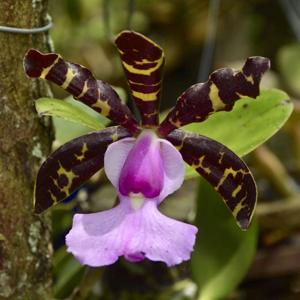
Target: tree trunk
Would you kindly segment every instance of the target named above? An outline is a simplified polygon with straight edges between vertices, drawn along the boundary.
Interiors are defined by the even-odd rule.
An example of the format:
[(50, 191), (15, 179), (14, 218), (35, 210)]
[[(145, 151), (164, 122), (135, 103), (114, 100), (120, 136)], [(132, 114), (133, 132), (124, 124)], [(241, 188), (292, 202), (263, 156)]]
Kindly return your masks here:
[[(0, 180), (0, 299), (39, 299), (43, 300), (51, 299), (51, 254), (52, 256), (50, 229), (50, 220), (49, 215), (38, 216), (33, 213), (32, 199), (34, 182), (38, 167), (50, 150), (51, 143), (50, 126), (41, 123), (35, 111), (33, 99), (47, 95), (48, 88), (44, 83), (28, 79), (24, 74), (22, 61), (25, 53), (31, 46), (44, 51), (47, 47), (48, 36), (44, 33), (25, 35), (0, 32)], [(46, 24), (47, 0), (0, 0), (0, 25), (27, 28), (38, 27)]]

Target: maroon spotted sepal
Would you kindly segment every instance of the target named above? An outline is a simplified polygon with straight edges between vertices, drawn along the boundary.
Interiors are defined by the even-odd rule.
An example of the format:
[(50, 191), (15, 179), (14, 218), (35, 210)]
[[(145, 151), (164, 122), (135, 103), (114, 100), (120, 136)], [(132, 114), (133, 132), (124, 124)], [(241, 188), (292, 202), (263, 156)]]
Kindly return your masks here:
[(249, 57), (240, 72), (230, 68), (219, 69), (211, 74), (208, 81), (204, 83), (199, 83), (194, 85), (189, 88), (179, 97), (175, 106), (169, 113), (158, 129), (160, 136), (165, 136), (173, 130), (190, 123), (203, 121), (211, 114), (218, 111), (230, 111), (233, 107), (236, 101), (246, 96), (256, 98), (259, 94), (259, 86), (262, 75), (270, 68), (270, 63), (269, 59), (262, 57)]
[(251, 221), (257, 198), (257, 192), (255, 182), (250, 171), (244, 162), (235, 154), (225, 146), (209, 138), (192, 133), (185, 132), (181, 130), (175, 130), (166, 137), (178, 149), (182, 155), (183, 159), (208, 181), (222, 197), (225, 203), (232, 213), (238, 224), (243, 229), (247, 229)]
[(35, 213), (41, 213), (46, 209), (66, 198), (86, 181), (95, 173), (103, 167), (105, 152), (109, 144), (120, 139), (130, 136), (129, 131), (119, 126), (107, 128), (101, 131), (94, 132), (75, 139), (63, 145), (48, 157), (39, 170), (35, 186), (34, 201)]
[(24, 68), (27, 75), (32, 78), (40, 78), (49, 80), (60, 86), (71, 94), (77, 99), (81, 101), (119, 125), (121, 125), (134, 135), (139, 132), (138, 125), (134, 117), (126, 105), (122, 104), (118, 95), (110, 85), (100, 80), (96, 80), (92, 73), (86, 68), (80, 65), (71, 63), (66, 61), (59, 55), (54, 53), (44, 54), (34, 49), (30, 49), (26, 54), (24, 60)]
[(117, 37), (115, 42), (119, 51), (123, 67), (125, 71), (132, 96), (136, 103), (141, 115), (141, 119), (143, 127), (154, 127), (158, 125), (160, 90), (161, 92), (162, 70), (164, 63), (164, 53), (161, 47), (146, 37), (138, 33), (130, 31), (122, 31)]

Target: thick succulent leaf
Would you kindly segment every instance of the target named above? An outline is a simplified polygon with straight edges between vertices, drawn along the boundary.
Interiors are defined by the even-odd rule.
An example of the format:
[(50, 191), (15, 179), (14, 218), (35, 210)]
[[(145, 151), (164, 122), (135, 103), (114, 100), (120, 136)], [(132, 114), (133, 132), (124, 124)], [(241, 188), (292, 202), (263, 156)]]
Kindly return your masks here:
[(133, 134), (137, 134), (139, 131), (138, 126), (132, 114), (126, 105), (122, 104), (118, 95), (110, 85), (100, 80), (96, 80), (92, 73), (86, 68), (80, 65), (71, 63), (66, 61), (59, 55), (54, 53), (44, 54), (34, 49), (30, 49), (26, 54), (24, 60), (24, 68), (27, 75), (32, 78), (38, 78), (46, 79), (55, 83), (65, 89), (77, 99), (86, 104), (99, 113), (125, 128)]
[(192, 167), (208, 181), (222, 197), (225, 203), (232, 213), (238, 224), (243, 229), (247, 229), (250, 223), (256, 203), (257, 195), (255, 182), (250, 171), (244, 162), (235, 154), (225, 146), (209, 138), (180, 130), (175, 130), (167, 136), (168, 140), (177, 147), (186, 163)]
[(75, 139), (65, 144), (52, 153), (42, 165), (38, 173), (35, 188), (35, 197), (34, 204), (36, 214), (41, 212), (69, 196), (73, 192), (95, 173), (103, 167), (105, 152), (109, 144), (117, 140), (130, 136), (127, 130), (121, 127), (110, 127), (101, 131), (93, 132)]
[[(263, 90), (256, 100), (249, 98), (243, 99), (236, 104), (231, 112), (220, 112), (211, 116), (211, 117), (201, 124), (195, 123), (185, 126), (184, 129), (202, 135), (209, 137), (225, 145), (238, 155), (243, 156), (247, 154), (263, 143), (278, 131), (288, 119), (293, 110), (293, 105), (286, 93), (280, 90), (273, 89), (271, 90)], [(190, 166), (186, 171), (186, 177), (190, 178), (198, 175)]]
[(267, 58), (261, 57), (249, 57), (241, 71), (228, 68), (219, 69), (211, 74), (208, 81), (204, 83), (199, 83), (194, 85), (189, 88), (179, 97), (175, 106), (168, 114), (159, 127), (158, 131), (161, 136), (165, 136), (173, 130), (190, 123), (203, 121), (216, 111), (230, 111), (233, 107), (236, 101), (246, 96), (256, 98), (259, 94), (259, 86), (262, 75), (270, 68), (270, 62)]
[(228, 294), (233, 291), (238, 284), (242, 281), (250, 266), (255, 254), (258, 234), (257, 225), (254, 219), (248, 231), (241, 231), (236, 225), (233, 219), (225, 206), (220, 203), (219, 196), (207, 182), (201, 179), (197, 199), (197, 207), (195, 225), (200, 228), (201, 232), (198, 236), (192, 258), (191, 264), (193, 279), (199, 288), (199, 293), (198, 300), (212, 300), (227, 299)]
[(158, 125), (159, 102), (162, 77), (162, 70), (164, 63), (164, 52), (158, 45), (148, 38), (138, 33), (130, 31), (122, 31), (117, 37), (115, 42), (118, 48), (122, 62), (131, 92), (132, 96), (136, 103), (141, 115), (142, 124), (146, 127), (152, 127)]
[(104, 128), (108, 124), (108, 120), (101, 115), (97, 113), (87, 106), (75, 100), (71, 99), (62, 100), (58, 99), (50, 98), (40, 98), (35, 101), (35, 106), (37, 111), (40, 116), (48, 115), (49, 116), (62, 118), (65, 120), (73, 122), (90, 128), (95, 130), (99, 130)]

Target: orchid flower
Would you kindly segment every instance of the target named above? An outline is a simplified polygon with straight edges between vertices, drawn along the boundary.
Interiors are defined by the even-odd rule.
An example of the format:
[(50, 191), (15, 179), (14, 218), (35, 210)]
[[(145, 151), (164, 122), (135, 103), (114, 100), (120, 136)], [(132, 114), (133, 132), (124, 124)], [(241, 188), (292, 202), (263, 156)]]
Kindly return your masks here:
[(44, 54), (31, 48), (24, 58), (24, 67), (27, 75), (32, 78), (40, 78), (50, 80), (69, 92), (76, 98), (108, 118), (119, 126), (114, 126), (79, 137), (65, 144), (53, 153), (42, 165), (38, 173), (35, 188), (35, 212), (40, 213), (68, 196), (103, 167), (108, 178), (117, 190), (119, 202), (114, 208), (101, 212), (86, 214), (75, 214), (72, 228), (66, 237), (67, 249), (83, 264), (91, 266), (102, 266), (114, 263), (120, 256), (124, 256), (127, 260), (136, 262), (147, 258), (151, 260), (164, 262), (169, 266), (175, 265), (189, 259), (194, 246), (197, 230), (195, 226), (164, 216), (158, 209), (161, 202), (170, 194), (180, 188), (184, 179), (184, 161), (191, 166), (209, 182), (221, 196), (241, 228), (246, 229), (250, 223), (257, 197), (256, 186), (250, 171), (243, 161), (224, 145), (207, 137), (183, 131), (177, 128), (190, 123), (203, 121), (212, 114), (219, 111), (230, 111), (236, 101), (245, 96), (256, 98), (259, 94), (259, 85), (262, 75), (270, 66), (269, 60), (262, 57), (249, 57), (240, 72), (227, 67), (213, 72), (207, 82), (195, 84), (182, 93), (175, 106), (159, 125), (159, 102), (164, 61), (164, 54), (162, 49), (150, 39), (138, 33), (130, 31), (123, 31), (116, 37), (116, 43), (132, 95), (140, 114), (141, 123), (137, 121), (126, 105), (121, 103), (119, 96), (109, 84), (96, 79), (88, 69), (80, 65), (65, 61), (60, 55), (52, 53)]

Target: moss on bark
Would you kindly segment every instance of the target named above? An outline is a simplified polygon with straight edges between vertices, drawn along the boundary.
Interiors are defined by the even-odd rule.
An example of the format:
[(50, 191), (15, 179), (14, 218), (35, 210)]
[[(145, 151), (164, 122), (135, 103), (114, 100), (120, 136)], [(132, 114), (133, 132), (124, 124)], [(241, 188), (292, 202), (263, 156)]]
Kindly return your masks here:
[[(0, 32), (0, 44), (1, 48), (0, 55), (0, 299), (51, 299), (51, 253), (50, 220), (48, 215), (38, 216), (33, 214), (32, 199), (34, 182), (37, 170), (44, 157), (49, 153), (51, 145), (50, 127), (39, 120), (35, 111), (33, 99), (47, 95), (47, 86), (41, 82), (30, 80), (24, 74), (22, 62), (25, 53), (31, 46), (46, 51), (48, 38), (46, 34), (24, 35)], [(40, 26), (46, 24), (47, 0), (6, 0), (0, 2), (0, 25), (28, 28)]]

